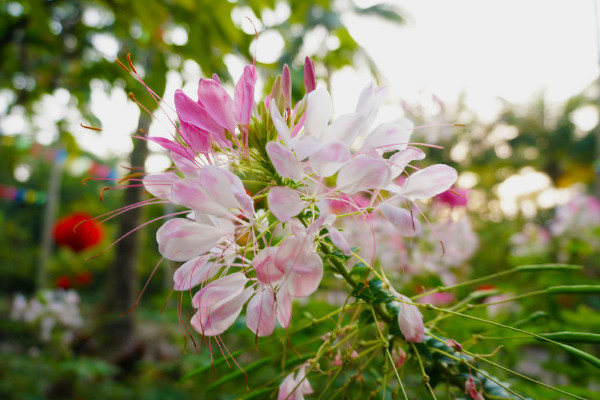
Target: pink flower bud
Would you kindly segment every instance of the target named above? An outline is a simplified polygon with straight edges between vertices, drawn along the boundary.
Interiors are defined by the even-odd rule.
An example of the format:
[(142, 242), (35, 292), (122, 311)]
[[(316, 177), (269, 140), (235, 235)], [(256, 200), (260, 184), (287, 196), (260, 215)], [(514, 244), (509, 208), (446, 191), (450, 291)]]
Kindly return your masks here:
[(404, 362), (407, 356), (405, 351), (401, 348), (395, 349), (397, 348), (393, 348), (391, 353), (392, 359), (396, 368), (399, 368)]
[(400, 310), (398, 316), (398, 323), (401, 331), (407, 342), (411, 342), (418, 343), (424, 341), (424, 330), (423, 317), (417, 306), (410, 304), (411, 300), (406, 296), (396, 293), (396, 296), (403, 301), (400, 306)]
[(333, 364), (335, 366), (342, 366), (342, 361), (341, 352), (338, 348), (338, 350), (334, 359)]
[(310, 58), (306, 56), (305, 60), (304, 71), (304, 79), (305, 89), (307, 94), (313, 91), (316, 87), (316, 80), (315, 75), (314, 64)]
[(287, 113), (289, 113), (291, 109), (292, 95), (292, 86), (290, 73), (289, 68), (286, 63), (283, 68), (282, 80), (283, 94), (285, 108)]

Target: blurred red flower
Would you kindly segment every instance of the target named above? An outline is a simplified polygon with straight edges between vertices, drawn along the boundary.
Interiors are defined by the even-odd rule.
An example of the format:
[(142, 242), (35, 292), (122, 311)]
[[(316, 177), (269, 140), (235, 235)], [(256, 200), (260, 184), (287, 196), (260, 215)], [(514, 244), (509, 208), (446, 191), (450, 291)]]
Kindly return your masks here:
[(103, 239), (103, 231), (101, 227), (93, 221), (91, 216), (85, 213), (80, 212), (76, 212), (63, 217), (58, 220), (54, 227), (53, 234), (55, 242), (58, 246), (63, 246), (68, 247), (75, 252), (80, 252), (96, 245)]
[(93, 276), (91, 272), (83, 271), (85, 272), (80, 272), (75, 275), (75, 283), (79, 286), (86, 286), (92, 283), (93, 280)]
[(54, 283), (56, 287), (64, 289), (68, 289), (72, 286), (72, 282), (70, 277), (63, 275), (61, 275), (56, 278)]

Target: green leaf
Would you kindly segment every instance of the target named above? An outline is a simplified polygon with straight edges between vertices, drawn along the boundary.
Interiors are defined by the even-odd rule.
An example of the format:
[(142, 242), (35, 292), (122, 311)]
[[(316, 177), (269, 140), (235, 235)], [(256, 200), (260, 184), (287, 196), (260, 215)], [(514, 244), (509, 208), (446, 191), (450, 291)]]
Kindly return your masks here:
[(380, 4), (376, 4), (372, 6), (364, 8), (357, 7), (353, 10), (359, 15), (374, 16), (386, 20), (397, 23), (403, 23), (404, 19), (398, 10), (394, 6), (387, 4), (384, 3)]
[(556, 264), (552, 263), (550, 264), (524, 265), (513, 268), (519, 272), (530, 272), (551, 271), (576, 270), (582, 270), (582, 266), (578, 265), (566, 264)]
[[(224, 357), (212, 362), (211, 364), (207, 364), (199, 368), (193, 370), (184, 375), (178, 382), (183, 382), (210, 369), (214, 368), (218, 366), (226, 363), (227, 359)], [(242, 349), (231, 354), (232, 357), (236, 357), (243, 353)]]
[(370, 309), (366, 309), (368, 310), (363, 310), (359, 315), (358, 321), (359, 325), (359, 326), (363, 326), (368, 325), (374, 322), (373, 314), (372, 313)]
[(256, 361), (246, 366), (244, 370), (238, 369), (233, 372), (223, 376), (216, 381), (206, 387), (205, 390), (208, 391), (240, 376), (244, 375), (248, 372), (252, 371), (252, 370), (271, 362), (271, 357), (267, 357)]
[(575, 332), (553, 332), (551, 333), (540, 333), (539, 336), (555, 341), (573, 343), (600, 343), (600, 334), (591, 333)]
[(350, 271), (350, 274), (355, 280), (360, 281), (366, 281), (368, 277), (370, 270), (370, 268), (365, 265), (365, 264), (361, 262), (354, 265)]
[(600, 285), (570, 285), (568, 286), (556, 286), (546, 289), (546, 292), (552, 294), (600, 294)]
[(259, 390), (253, 391), (250, 393), (242, 397), (239, 399), (246, 400), (258, 398), (263, 399), (268, 398), (270, 398), (266, 395), (274, 390), (274, 388), (264, 388)]
[(592, 355), (574, 347), (560, 343), (554, 343), (572, 355), (594, 366), (600, 370), (600, 359)]

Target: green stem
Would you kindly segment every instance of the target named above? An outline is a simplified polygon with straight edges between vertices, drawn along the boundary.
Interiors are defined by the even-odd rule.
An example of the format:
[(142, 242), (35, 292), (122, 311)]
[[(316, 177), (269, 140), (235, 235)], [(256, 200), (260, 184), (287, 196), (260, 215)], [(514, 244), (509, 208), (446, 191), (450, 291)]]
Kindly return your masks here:
[[(336, 257), (332, 255), (328, 247), (325, 243), (321, 242), (320, 245), (320, 249), (325, 255), (327, 259), (330, 263), (336, 272), (343, 277), (346, 282), (354, 289), (359, 291), (365, 288), (365, 284), (361, 283), (355, 281), (348, 271), (343, 263)], [(384, 308), (377, 308), (376, 312), (379, 315), (381, 319), (388, 323), (392, 323), (392, 318), (387, 312)]]
[(430, 378), (427, 374), (425, 370), (419, 353), (418, 350), (414, 344), (415, 343), (410, 343), (411, 346), (415, 355), (416, 355), (418, 362), (423, 378), (423, 382), (426, 386), (428, 389), (434, 400), (437, 400), (434, 391), (429, 382), (430, 382)]
[[(385, 348), (386, 355), (389, 360), (390, 361), (397, 379), (400, 388), (403, 394), (404, 400), (409, 400), (405, 390), (401, 379), (397, 369), (394, 363), (393, 358), (389, 350), (389, 345), (386, 345)], [(385, 339), (381, 330), (378, 323), (377, 319), (376, 312), (373, 306), (371, 304), (371, 311), (375, 322), (375, 326), (382, 342), (386, 344), (389, 343)]]

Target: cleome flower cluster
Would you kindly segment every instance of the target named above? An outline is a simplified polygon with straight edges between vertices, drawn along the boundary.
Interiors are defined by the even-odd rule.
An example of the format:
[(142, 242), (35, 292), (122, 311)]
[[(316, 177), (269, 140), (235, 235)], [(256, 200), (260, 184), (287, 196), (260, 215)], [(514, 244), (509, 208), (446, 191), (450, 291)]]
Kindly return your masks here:
[[(323, 276), (325, 254), (338, 253), (347, 260), (355, 254), (339, 224), (343, 218), (379, 213), (404, 237), (419, 235), (420, 223), (411, 206), (414, 201), (430, 198), (449, 189), (457, 179), (457, 172), (447, 165), (439, 164), (420, 169), (409, 164), (425, 158), (425, 152), (409, 144), (414, 125), (408, 120), (400, 119), (372, 126), (386, 90), (370, 85), (361, 92), (355, 111), (332, 120), (332, 101), (329, 93), (316, 85), (313, 63), (307, 57), (304, 69), (305, 97), (293, 105), (290, 72), (287, 66), (275, 81), (271, 93), (263, 100), (255, 102), (256, 71), (253, 65), (246, 66), (231, 98), (217, 77), (200, 80), (197, 101), (178, 90), (174, 96), (179, 123), (178, 135), (171, 139), (147, 137), (169, 150), (175, 168), (165, 172), (145, 176), (144, 187), (155, 197), (182, 207), (184, 216), (168, 219), (156, 233), (159, 251), (166, 259), (182, 263), (174, 273), (174, 290), (193, 292), (191, 303), (195, 310), (190, 325), (203, 336), (221, 335), (232, 325), (245, 307), (247, 327), (258, 336), (271, 335), (277, 323), (285, 329), (291, 324), (293, 299), (310, 296), (317, 290)], [(424, 334), (422, 316), (407, 298), (391, 289), (401, 305), (397, 323), (407, 341), (422, 342)], [(284, 386), (290, 390), (298, 386), (298, 377), (289, 376)], [(310, 393), (310, 386), (301, 387), (302, 393)], [(341, 203), (346, 213), (338, 213)], [(368, 201), (356, 201), (357, 196)]]

